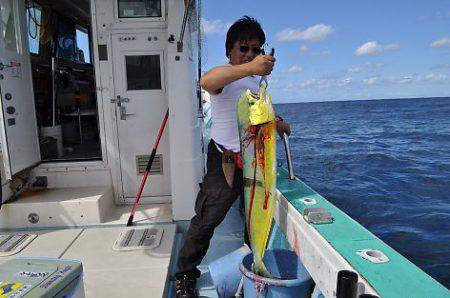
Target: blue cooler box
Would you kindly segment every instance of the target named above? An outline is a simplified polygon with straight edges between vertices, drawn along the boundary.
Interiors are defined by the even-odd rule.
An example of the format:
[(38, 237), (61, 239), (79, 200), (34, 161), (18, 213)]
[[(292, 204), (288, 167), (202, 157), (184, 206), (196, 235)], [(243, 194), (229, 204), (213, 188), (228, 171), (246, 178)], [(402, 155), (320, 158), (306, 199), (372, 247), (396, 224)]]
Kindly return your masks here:
[(73, 260), (46, 258), (25, 258), (20, 258), (12, 259), (0, 265), (0, 297), (16, 298), (21, 297), (30, 298), (39, 297), (78, 298), (85, 297), (83, 283), (82, 271), (82, 266), (81, 262)]

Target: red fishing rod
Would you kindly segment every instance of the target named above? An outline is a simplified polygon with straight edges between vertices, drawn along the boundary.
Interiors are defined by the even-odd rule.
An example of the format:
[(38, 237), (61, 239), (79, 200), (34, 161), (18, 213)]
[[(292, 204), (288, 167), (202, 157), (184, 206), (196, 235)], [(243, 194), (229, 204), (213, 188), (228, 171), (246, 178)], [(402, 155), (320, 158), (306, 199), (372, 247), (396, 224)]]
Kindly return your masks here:
[(166, 113), (161, 126), (156, 140), (154, 145), (143, 177), (140, 184), (136, 198), (133, 205), (128, 221), (127, 226), (132, 226), (133, 224), (133, 219), (144, 187), (149, 173), (154, 159), (156, 154), (157, 149), (163, 132), (167, 122), (169, 113), (169, 109), (167, 109)]

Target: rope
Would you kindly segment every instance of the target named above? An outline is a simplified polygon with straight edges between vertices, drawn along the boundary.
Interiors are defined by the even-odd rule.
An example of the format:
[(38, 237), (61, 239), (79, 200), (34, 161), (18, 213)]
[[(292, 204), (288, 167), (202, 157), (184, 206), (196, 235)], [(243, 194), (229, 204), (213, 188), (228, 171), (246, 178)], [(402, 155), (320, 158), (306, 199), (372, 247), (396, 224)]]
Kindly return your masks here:
[(187, 22), (189, 10), (189, 8), (191, 5), (192, 0), (189, 0), (186, 5), (184, 13), (183, 18), (182, 26), (178, 43), (182, 45), (183, 43), (184, 36), (186, 24)]
[[(36, 39), (38, 34), (38, 28), (42, 26), (41, 25), (36, 16), (36, 10), (40, 7), (32, 1), (28, 1), (27, 7), (28, 13), (28, 25), (29, 23), (28, 30), (29, 35), (32, 39)], [(31, 32), (31, 21), (33, 22), (34, 26), (34, 33)]]

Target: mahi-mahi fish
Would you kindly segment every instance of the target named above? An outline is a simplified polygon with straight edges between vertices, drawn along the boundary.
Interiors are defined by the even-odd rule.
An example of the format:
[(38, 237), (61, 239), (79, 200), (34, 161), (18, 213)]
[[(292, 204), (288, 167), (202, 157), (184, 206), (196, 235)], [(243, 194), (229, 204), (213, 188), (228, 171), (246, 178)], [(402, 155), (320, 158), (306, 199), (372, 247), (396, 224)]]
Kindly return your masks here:
[(253, 271), (260, 276), (271, 277), (271, 275), (264, 264), (263, 259), (270, 230), (272, 221), (275, 203), (276, 185), (276, 136), (274, 112), (271, 100), (266, 91), (266, 86), (261, 85), (258, 94), (253, 94), (248, 90), (243, 93), (238, 103), (237, 113), (243, 165), (245, 207), (246, 215), (246, 227), (249, 235), (251, 247), (254, 256), (253, 263)]

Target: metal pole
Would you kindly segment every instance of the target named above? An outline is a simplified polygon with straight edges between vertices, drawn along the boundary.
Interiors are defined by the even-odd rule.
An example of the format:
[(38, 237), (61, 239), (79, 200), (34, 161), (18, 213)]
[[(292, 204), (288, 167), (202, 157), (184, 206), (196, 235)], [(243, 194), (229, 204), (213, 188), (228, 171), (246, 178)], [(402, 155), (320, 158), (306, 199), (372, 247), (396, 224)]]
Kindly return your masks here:
[(52, 81), (52, 126), (56, 126), (56, 97), (55, 70), (56, 72), (55, 58), (53, 55), (51, 61), (52, 73), (52, 77), (51, 75)]
[(132, 208), (127, 224), (127, 226), (132, 226), (135, 213), (141, 197), (143, 189), (145, 185), (148, 176), (150, 172), (153, 161), (156, 155), (156, 152), (165, 127), (168, 119), (169, 113), (169, 108), (167, 108), (166, 112), (155, 142), (148, 162), (147, 165), (146, 170), (140, 184), (137, 195)]
[(291, 180), (295, 180), (294, 170), (293, 168), (291, 154), (289, 142), (289, 136), (285, 133), (283, 133), (283, 137), (285, 148), (286, 153), (287, 163), (289, 174), (289, 179)]

